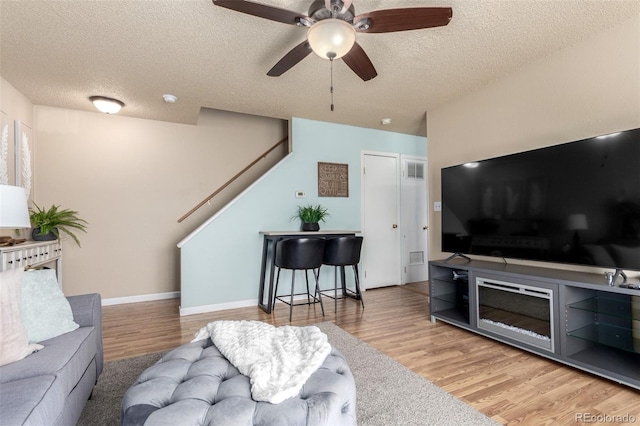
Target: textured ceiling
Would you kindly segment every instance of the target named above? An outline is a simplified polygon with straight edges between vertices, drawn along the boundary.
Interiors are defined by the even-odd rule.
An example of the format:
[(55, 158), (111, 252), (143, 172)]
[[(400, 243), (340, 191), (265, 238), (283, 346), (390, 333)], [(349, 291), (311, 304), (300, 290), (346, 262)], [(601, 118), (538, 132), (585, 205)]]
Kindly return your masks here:
[[(195, 125), (201, 107), (286, 119), (292, 116), (425, 136), (425, 112), (442, 103), (476, 89), (556, 51), (640, 14), (639, 0), (354, 0), (356, 13), (400, 7), (423, 6), (452, 6), (454, 16), (447, 27), (385, 34), (359, 34), (357, 39), (379, 72), (376, 78), (364, 83), (340, 59), (334, 63), (335, 112), (330, 112), (330, 63), (312, 54), (280, 77), (269, 77), (265, 74), (286, 52), (305, 39), (306, 30), (217, 7), (209, 0), (124, 0), (118, 1), (74, 0), (66, 1), (0, 0), (0, 74), (34, 104), (80, 110), (95, 111), (87, 98), (92, 95), (114, 96), (126, 103), (120, 115)], [(259, 0), (266, 4), (306, 13), (311, 0)], [(161, 97), (167, 92), (178, 96), (176, 104), (165, 104)], [(379, 121), (386, 116), (394, 120), (384, 128)]]

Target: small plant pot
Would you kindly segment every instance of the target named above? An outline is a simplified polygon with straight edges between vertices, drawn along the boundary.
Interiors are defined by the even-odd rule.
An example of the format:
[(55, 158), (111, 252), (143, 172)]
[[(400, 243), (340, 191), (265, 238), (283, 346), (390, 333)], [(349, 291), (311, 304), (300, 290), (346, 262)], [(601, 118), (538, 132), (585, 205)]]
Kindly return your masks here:
[(303, 222), (301, 227), (302, 231), (319, 231), (320, 229), (319, 223), (309, 223)]
[(50, 232), (46, 234), (40, 235), (40, 228), (38, 227), (39, 228), (34, 228), (33, 227), (31, 236), (34, 241), (52, 241), (57, 239), (56, 235), (52, 232)]

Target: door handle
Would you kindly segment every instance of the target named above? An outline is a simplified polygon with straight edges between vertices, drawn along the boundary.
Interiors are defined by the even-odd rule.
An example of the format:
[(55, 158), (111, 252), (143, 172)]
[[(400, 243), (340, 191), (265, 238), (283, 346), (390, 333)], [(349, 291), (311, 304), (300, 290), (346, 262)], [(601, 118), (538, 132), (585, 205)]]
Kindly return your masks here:
[(398, 225), (397, 224), (393, 224), (392, 227), (394, 229), (398, 228)]
[(428, 226), (424, 225), (426, 226), (422, 226), (424, 227), (421, 229), (426, 230), (428, 229)]

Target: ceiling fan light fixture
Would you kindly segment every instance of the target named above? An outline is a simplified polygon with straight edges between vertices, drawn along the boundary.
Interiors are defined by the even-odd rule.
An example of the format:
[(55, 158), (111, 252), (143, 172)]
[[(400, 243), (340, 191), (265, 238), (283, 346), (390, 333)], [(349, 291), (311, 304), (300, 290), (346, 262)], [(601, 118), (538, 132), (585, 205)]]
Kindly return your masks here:
[(331, 18), (319, 21), (309, 28), (307, 35), (308, 41), (313, 51), (320, 57), (325, 59), (333, 57), (332, 59), (340, 58), (349, 52), (355, 43), (356, 33), (355, 29), (347, 22), (340, 19)]
[(91, 96), (89, 99), (99, 111), (108, 114), (117, 114), (124, 105), (123, 102), (116, 99), (100, 96)]

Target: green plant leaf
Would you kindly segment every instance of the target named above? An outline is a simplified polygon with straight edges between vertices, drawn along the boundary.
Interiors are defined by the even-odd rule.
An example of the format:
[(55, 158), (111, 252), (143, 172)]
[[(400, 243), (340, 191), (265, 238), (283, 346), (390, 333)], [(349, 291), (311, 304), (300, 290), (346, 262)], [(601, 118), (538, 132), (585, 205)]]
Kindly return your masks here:
[(297, 213), (290, 219), (300, 219), (304, 223), (315, 223), (324, 222), (326, 218), (330, 216), (326, 208), (319, 205), (312, 205), (298, 206)]
[(44, 235), (52, 232), (59, 240), (61, 231), (69, 235), (80, 247), (80, 242), (78, 238), (71, 229), (86, 232), (87, 221), (78, 217), (78, 212), (70, 209), (61, 209), (60, 206), (53, 205), (48, 209), (41, 208), (34, 201), (34, 208), (30, 209), (30, 220), (33, 227), (41, 229), (38, 235)]

